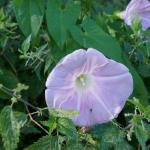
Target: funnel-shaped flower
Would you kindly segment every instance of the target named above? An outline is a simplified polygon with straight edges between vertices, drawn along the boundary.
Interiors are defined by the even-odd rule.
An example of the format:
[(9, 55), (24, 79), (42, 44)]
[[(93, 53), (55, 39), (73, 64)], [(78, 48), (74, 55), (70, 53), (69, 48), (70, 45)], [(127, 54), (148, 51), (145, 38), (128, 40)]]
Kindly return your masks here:
[(123, 14), (123, 17), (125, 21), (128, 25), (132, 25), (132, 23), (138, 19), (140, 22), (142, 26), (142, 30), (145, 30), (149, 28), (150, 26), (150, 2), (147, 0), (131, 0)]
[(101, 53), (93, 48), (89, 48), (87, 51), (82, 49), (77, 50), (63, 58), (61, 62), (56, 66), (50, 74), (47, 80), (46, 85), (47, 88), (45, 92), (46, 102), (49, 107), (60, 108), (70, 110), (75, 110), (79, 111), (79, 116), (72, 116), (71, 118), (77, 125), (82, 126), (91, 126), (97, 124), (106, 122), (118, 116), (119, 112), (121, 111), (124, 106), (127, 99), (132, 92), (133, 88), (133, 82), (132, 77), (128, 69), (124, 65), (107, 58)]

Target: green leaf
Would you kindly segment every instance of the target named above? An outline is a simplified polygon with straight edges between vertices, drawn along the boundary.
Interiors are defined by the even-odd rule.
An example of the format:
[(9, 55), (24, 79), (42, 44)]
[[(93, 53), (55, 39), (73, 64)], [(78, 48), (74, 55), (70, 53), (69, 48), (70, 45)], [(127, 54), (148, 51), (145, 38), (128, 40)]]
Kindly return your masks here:
[(31, 35), (29, 35), (25, 40), (22, 45), (21, 48), (21, 49), (23, 52), (24, 53), (25, 53), (29, 50), (31, 41)]
[(146, 146), (146, 142), (148, 139), (148, 134), (146, 130), (141, 126), (136, 126), (134, 129), (136, 137), (137, 138), (139, 142), (142, 147), (142, 150), (148, 150)]
[(39, 30), (43, 19), (45, 3), (44, 0), (13, 0), (13, 4), (17, 20), (20, 28), (24, 34), (25, 36), (29, 36), (32, 32), (32, 34), (35, 38)]
[(77, 139), (77, 131), (73, 122), (71, 122), (73, 121), (67, 118), (59, 118), (58, 121), (58, 126), (57, 124), (58, 128), (58, 131), (70, 138), (73, 139)]
[(131, 103), (136, 107), (142, 112), (144, 112), (145, 108), (139, 101), (138, 99), (134, 98), (128, 101)]
[(127, 141), (121, 141), (123, 142), (119, 143), (116, 145), (114, 150), (133, 150), (135, 149), (126, 142)]
[(144, 127), (148, 134), (150, 139), (150, 124), (146, 122), (143, 121), (143, 123)]
[(14, 115), (18, 123), (21, 127), (23, 127), (27, 121), (27, 115), (25, 113), (16, 111), (15, 110)]
[(146, 119), (150, 120), (150, 105), (148, 105), (144, 110), (144, 114)]
[(52, 57), (49, 53), (47, 57), (46, 57), (44, 69), (44, 75), (47, 71), (48, 73), (53, 62), (52, 59)]
[(41, 124), (49, 128), (49, 133), (53, 132), (54, 128), (55, 130), (57, 126), (56, 119), (56, 117), (55, 117), (51, 115), (49, 119), (50, 120), (45, 121), (41, 121)]
[(133, 76), (134, 82), (134, 92), (135, 96), (141, 100), (141, 103), (146, 104), (148, 103), (148, 96), (147, 91), (143, 82), (141, 78), (138, 74), (135, 69), (129, 61), (127, 57), (128, 56), (125, 56), (121, 49), (121, 48), (117, 42), (110, 36), (103, 31), (94, 21), (88, 18), (84, 20), (80, 27), (74, 25), (74, 26), (70, 28), (70, 32), (75, 41), (77, 41), (82, 47), (87, 48), (91, 47), (94, 48), (98, 49), (101, 52), (106, 56), (119, 62), (123, 63), (128, 67), (131, 72)]
[(140, 144), (142, 148), (142, 150), (147, 150), (146, 143), (148, 139), (148, 133), (144, 126), (144, 122), (142, 121), (142, 117), (137, 115), (134, 115), (132, 119), (132, 123), (134, 127), (134, 132), (136, 137)]
[(129, 69), (132, 74), (134, 82), (134, 90), (133, 92), (136, 98), (138, 98), (140, 100), (141, 104), (147, 105), (149, 103), (148, 100), (148, 93), (146, 88), (142, 79), (139, 75), (136, 70), (132, 65), (128, 59), (127, 56), (123, 55), (124, 61), (124, 63)]
[[(12, 89), (16, 87), (18, 82), (18, 80), (15, 75), (11, 72), (7, 70), (3, 69), (0, 69), (0, 84), (1, 84), (7, 87), (8, 88)], [(0, 98), (7, 99), (9, 99), (11, 97), (9, 96), (0, 89)]]
[(99, 139), (100, 143), (100, 150), (109, 150), (113, 148), (116, 150), (120, 150), (118, 149), (117, 149), (121, 144), (123, 148), (124, 146), (124, 150), (133, 150), (133, 148), (129, 145), (125, 139), (125, 133), (116, 126), (111, 123), (106, 123), (108, 124), (104, 124), (96, 126), (91, 132), (93, 136), (94, 139), (94, 137)]
[(58, 47), (62, 49), (65, 42), (68, 36), (68, 29), (74, 25), (79, 15), (80, 11), (80, 2), (68, 1), (64, 8), (61, 7), (60, 1), (56, 0), (48, 0), (47, 5), (47, 9), (46, 16), (48, 28), (49, 32), (57, 44)]
[(52, 136), (46, 135), (48, 136), (44, 136), (41, 138), (36, 142), (30, 146), (24, 149), (27, 150), (59, 150), (60, 148), (60, 143), (58, 141), (58, 137), (54, 136)]
[(27, 71), (26, 73), (25, 71), (24, 76), (22, 76), (22, 77), (24, 81), (29, 87), (28, 91), (27, 92), (28, 96), (33, 97), (31, 98), (35, 98), (39, 96), (44, 88), (45, 84), (43, 79), (43, 77), (40, 81), (36, 74), (33, 74), (33, 73), (29, 75)]
[(67, 118), (71, 116), (75, 116), (79, 114), (78, 111), (74, 110), (70, 110), (58, 109), (54, 108), (56, 109), (51, 108), (53, 109), (49, 109), (50, 116), (51, 115), (52, 115), (56, 117), (63, 117)]
[(15, 150), (17, 147), (17, 145), (19, 141), (20, 129), (22, 126), (22, 121), (17, 120), (12, 110), (12, 107), (10, 106), (5, 106), (1, 112), (0, 115), (0, 131), (4, 145), (5, 149), (8, 150)]
[(143, 32), (144, 36), (149, 37), (150, 35), (150, 29), (147, 29), (147, 30)]
[(23, 135), (34, 134), (40, 134), (41, 132), (41, 131), (32, 125), (30, 124), (25, 124), (23, 128), (21, 129), (21, 133), (25, 134)]
[[(119, 45), (112, 37), (107, 34), (92, 20), (88, 18), (86, 19), (85, 19), (81, 25), (82, 29), (82, 32), (80, 28), (76, 26), (70, 27), (70, 31), (74, 39), (82, 46), (86, 48), (92, 47), (97, 49), (106, 55), (106, 56), (111, 58), (117, 61), (122, 62), (123, 62), (122, 57), (122, 53), (121, 49)], [(107, 44), (108, 43), (110, 44)]]
[[(150, 64), (139, 64), (138, 69), (138, 70), (142, 77), (148, 77), (146, 78), (150, 77)], [(150, 47), (149, 48), (150, 50)]]
[[(85, 147), (83, 146), (81, 142), (79, 143), (79, 142), (75, 142), (74, 140), (69, 140), (69, 141), (67, 141), (66, 145), (63, 147), (64, 149), (63, 150), (81, 150), (81, 149), (85, 149)], [(91, 147), (88, 146), (88, 150), (96, 150), (96, 149), (91, 149)], [(92, 148), (93, 148), (93, 147)]]

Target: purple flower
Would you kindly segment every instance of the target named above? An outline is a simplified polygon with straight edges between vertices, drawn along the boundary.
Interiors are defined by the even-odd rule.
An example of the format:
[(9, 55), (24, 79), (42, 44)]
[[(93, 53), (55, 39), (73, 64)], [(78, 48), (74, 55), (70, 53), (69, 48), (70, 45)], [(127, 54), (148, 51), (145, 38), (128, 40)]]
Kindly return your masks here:
[(131, 0), (126, 9), (123, 13), (123, 17), (126, 23), (131, 26), (133, 22), (137, 20), (137, 18), (140, 22), (142, 26), (142, 29), (143, 31), (149, 28), (150, 26), (150, 2), (147, 0)]
[(79, 126), (84, 126), (89, 127), (96, 124), (107, 122), (118, 116), (118, 115), (123, 108), (127, 99), (132, 92), (133, 88), (133, 80), (131, 75), (128, 69), (124, 65), (113, 60), (107, 58), (101, 53), (95, 49), (89, 48), (87, 51), (82, 49), (77, 50), (70, 54), (64, 57), (58, 65), (53, 69), (48, 78), (46, 82), (46, 86), (47, 88), (45, 92), (46, 102), (49, 107), (66, 109), (67, 110), (75, 110), (79, 111), (79, 116), (72, 116), (71, 119)]

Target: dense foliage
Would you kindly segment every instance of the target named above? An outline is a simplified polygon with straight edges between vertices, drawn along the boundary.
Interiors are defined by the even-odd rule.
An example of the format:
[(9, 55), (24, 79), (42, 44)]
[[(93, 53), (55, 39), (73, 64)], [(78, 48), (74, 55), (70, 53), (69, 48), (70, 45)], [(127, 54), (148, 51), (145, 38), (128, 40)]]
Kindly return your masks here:
[[(118, 12), (124, 10), (128, 2), (127, 0), (61, 0), (0, 0), (0, 112), (0, 149), (11, 150), (19, 149), (32, 150), (48, 150), (69, 149), (110, 150), (146, 150), (150, 148), (150, 106), (149, 104), (150, 96), (150, 30), (142, 32), (140, 24), (136, 22), (130, 27), (125, 24), (118, 16)], [(130, 69), (134, 79), (134, 91), (123, 110), (117, 119), (105, 124), (98, 125), (86, 132), (75, 126), (72, 121), (67, 118), (71, 115), (79, 112), (67, 111), (56, 109), (48, 109), (46, 105), (44, 96), (45, 86), (45, 81), (49, 73), (60, 59), (67, 54), (79, 48), (87, 48), (92, 47), (102, 51), (106, 56), (124, 64)]]

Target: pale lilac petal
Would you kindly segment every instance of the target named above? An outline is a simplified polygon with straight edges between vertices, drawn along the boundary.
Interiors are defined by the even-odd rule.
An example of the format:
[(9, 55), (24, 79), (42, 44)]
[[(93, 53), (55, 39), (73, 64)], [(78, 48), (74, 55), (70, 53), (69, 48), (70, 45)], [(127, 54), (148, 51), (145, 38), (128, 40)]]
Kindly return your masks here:
[(62, 86), (65, 88), (70, 88), (70, 85), (73, 79), (74, 75), (81, 71), (83, 68), (84, 63), (85, 65), (86, 59), (86, 51), (81, 49), (70, 54), (63, 58), (63, 59), (53, 70), (48, 77), (47, 81), (46, 82), (46, 86), (49, 87), (58, 88)]
[(55, 67), (48, 77), (47, 81), (46, 82), (46, 87), (53, 89), (62, 89), (60, 90), (65, 89), (63, 90), (69, 89), (73, 87), (73, 76), (70, 71), (71, 70), (69, 70), (64, 66), (61, 64), (59, 64), (59, 65)]
[(124, 14), (125, 20), (127, 23), (127, 24), (131, 24), (132, 22), (132, 15), (134, 15), (136, 11), (139, 7), (139, 3), (136, 1), (140, 1), (138, 0), (131, 0), (128, 5), (124, 13), (125, 15)]
[(97, 77), (95, 77), (95, 85), (93, 89), (97, 94), (105, 104), (108, 109), (114, 117), (117, 116), (124, 106), (126, 101), (131, 94), (133, 90), (133, 80), (131, 75), (127, 72), (126, 73), (116, 76)]
[(111, 114), (106, 111), (106, 110), (93, 94), (94, 93), (88, 93), (88, 95), (84, 96), (83, 95), (83, 100), (81, 101), (80, 114), (78, 118), (76, 119), (74, 119), (74, 121), (77, 125), (82, 126), (94, 126), (92, 125), (103, 123), (108, 121), (112, 119), (112, 118)]
[(48, 89), (46, 89), (45, 92), (45, 97), (46, 103), (48, 107), (53, 107), (54, 93), (52, 90)]
[(129, 72), (128, 68), (124, 65), (115, 61), (111, 60), (109, 60), (109, 63), (104, 66), (97, 68), (93, 71), (92, 75), (97, 76), (107, 76), (105, 77), (110, 76), (116, 76)]
[(131, 95), (133, 88), (133, 80), (131, 75), (128, 69), (124, 65), (114, 61), (106, 58), (103, 54), (96, 50), (91, 48), (90, 47), (87, 51), (83, 50), (78, 50), (64, 57), (62, 61), (56, 66), (50, 74), (47, 80), (46, 84), (47, 88), (45, 92), (45, 97), (48, 107), (59, 108), (70, 110), (75, 110), (79, 111), (79, 116), (72, 116), (71, 119), (79, 126), (92, 126), (96, 124), (103, 123), (109, 121), (118, 116), (119, 113), (123, 108), (127, 99)]
[(140, 13), (142, 19), (141, 20), (143, 27), (144, 32), (146, 30), (150, 27), (150, 11), (148, 12), (144, 12)]
[(46, 103), (48, 106), (49, 107), (61, 108), (61, 104), (63, 104), (63, 103), (68, 101), (71, 96), (72, 98), (72, 92), (73, 94), (72, 90), (55, 90), (48, 88), (50, 89), (46, 89), (45, 91), (45, 95)]
[(76, 74), (80, 73), (80, 70), (81, 72), (84, 68), (84, 67), (86, 60), (86, 51), (82, 49), (78, 49), (80, 50), (77, 50), (70, 54), (65, 57), (64, 58), (61, 63), (63, 65), (69, 70), (70, 70), (71, 73)]
[(150, 17), (150, 2), (147, 0), (131, 0), (126, 9), (124, 13), (124, 18), (125, 22), (129, 25), (132, 25), (133, 22), (136, 18), (137, 16), (139, 20), (140, 21), (142, 26), (142, 30), (145, 30), (149, 28), (150, 26), (150, 21), (149, 23)]
[(79, 101), (78, 94), (75, 92), (71, 92), (73, 93), (66, 93), (67, 96), (66, 97), (63, 102), (62, 100), (60, 104), (59, 101), (57, 105), (58, 108), (62, 108), (68, 110), (78, 110), (79, 111), (78, 105)]
[(86, 64), (85, 71), (92, 72), (93, 70), (93, 69), (103, 66), (108, 63), (108, 59), (101, 53), (95, 49), (91, 48), (88, 48), (86, 56), (87, 60), (86, 58)]
[(150, 2), (147, 0), (140, 0), (140, 2), (138, 4), (138, 10), (142, 12), (145, 11), (150, 11)]
[(123, 107), (125, 102), (130, 95), (131, 95), (133, 88), (133, 80), (131, 75), (129, 72), (128, 68), (123, 65), (112, 60), (109, 60), (109, 64), (108, 64), (103, 67), (94, 70), (96, 71), (93, 72), (93, 76), (95, 79), (95, 87), (94, 91), (96, 90), (99, 95), (106, 103), (109, 107), (110, 111), (112, 108), (113, 110), (117, 108), (115, 107), (119, 107), (121, 108)]

